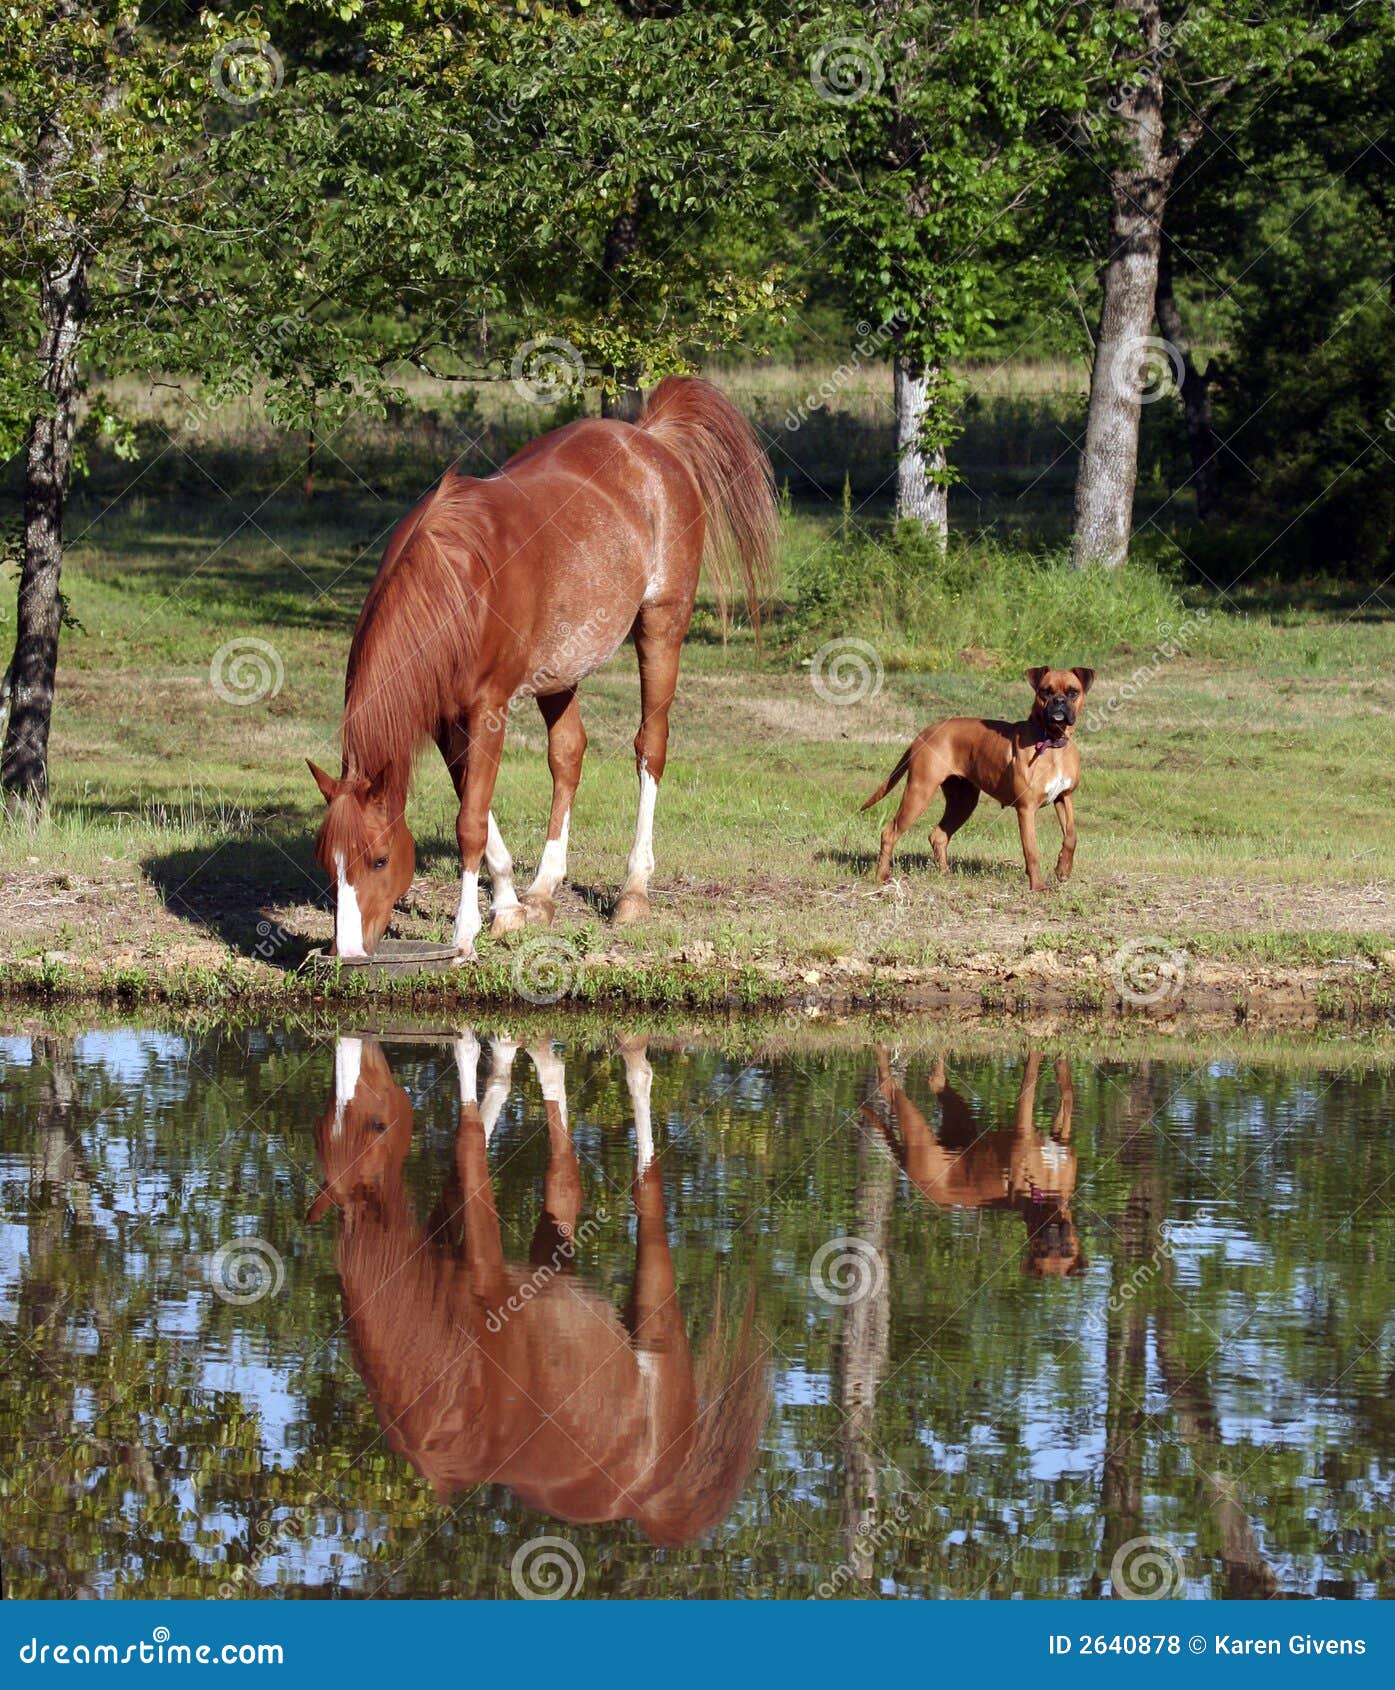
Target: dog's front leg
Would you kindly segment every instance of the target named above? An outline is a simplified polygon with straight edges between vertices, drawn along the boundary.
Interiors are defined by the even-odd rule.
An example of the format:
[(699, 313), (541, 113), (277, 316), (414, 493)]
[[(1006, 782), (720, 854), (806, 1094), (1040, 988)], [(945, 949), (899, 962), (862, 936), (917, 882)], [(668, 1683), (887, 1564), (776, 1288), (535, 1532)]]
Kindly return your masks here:
[(1065, 793), (1054, 802), (1062, 833), (1062, 846), (1055, 870), (1058, 880), (1065, 882), (1070, 877), (1076, 843), (1076, 833), (1073, 815), (1073, 802), (1070, 793)]
[(1025, 866), (1031, 890), (1038, 893), (1047, 890), (1046, 883), (1041, 876), (1036, 833), (1036, 804), (1029, 798), (1018, 805), (1017, 812)]

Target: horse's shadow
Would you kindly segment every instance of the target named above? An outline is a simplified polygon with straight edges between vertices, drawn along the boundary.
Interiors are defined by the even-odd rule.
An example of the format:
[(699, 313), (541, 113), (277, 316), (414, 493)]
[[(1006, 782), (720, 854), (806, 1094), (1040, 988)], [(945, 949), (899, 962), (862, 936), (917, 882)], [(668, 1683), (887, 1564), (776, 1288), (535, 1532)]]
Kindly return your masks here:
[[(879, 859), (876, 852), (833, 848), (815, 852), (815, 861), (836, 864), (861, 877), (871, 876)], [(949, 873), (950, 877), (960, 876), (985, 879), (1001, 878), (1003, 870), (1002, 862), (970, 856), (951, 858)], [(906, 874), (925, 874), (936, 880), (941, 877), (933, 855), (925, 852), (902, 852), (897, 853), (894, 866), (897, 877)]]
[(329, 902), (304, 840), (290, 839), (284, 844), (230, 837), (211, 849), (185, 848), (148, 856), (142, 865), (169, 913), (218, 938), (233, 951), (290, 973), (302, 964), (315, 942), (284, 928), (273, 912), (280, 905), (314, 903), (328, 910)]

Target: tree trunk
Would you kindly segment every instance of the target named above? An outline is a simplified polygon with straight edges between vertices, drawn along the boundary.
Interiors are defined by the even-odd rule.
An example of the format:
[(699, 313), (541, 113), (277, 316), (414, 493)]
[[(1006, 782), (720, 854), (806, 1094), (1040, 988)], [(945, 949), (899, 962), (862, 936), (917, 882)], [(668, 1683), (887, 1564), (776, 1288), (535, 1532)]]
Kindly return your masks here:
[[(617, 294), (623, 292), (623, 285), (619, 279), (626, 265), (637, 249), (639, 241), (639, 201), (637, 193), (629, 198), (610, 224), (604, 244), (601, 267), (606, 283), (607, 302), (613, 302)], [(601, 389), (601, 416), (631, 420), (638, 414), (640, 398), (635, 371), (608, 367), (604, 372), (609, 384), (614, 383), (615, 392), (610, 392), (608, 384)]]
[(944, 471), (947, 459), (943, 448), (926, 445), (925, 425), (935, 373), (930, 371), (902, 353), (893, 361), (897, 442), (897, 483), (895, 519), (915, 521), (943, 547), (948, 539), (948, 488), (931, 477)]
[(1174, 347), (1182, 365), (1181, 392), (1198, 516), (1204, 523), (1214, 515), (1218, 502), (1218, 459), (1220, 443), (1214, 429), (1208, 374), (1199, 373), (1193, 359), (1191, 345), (1174, 291), (1172, 241), (1164, 236), (1160, 253), (1155, 316), (1162, 336)]
[[(835, 1350), (834, 1367), (838, 1406), (844, 1420), (840, 1437), (843, 1459), (841, 1515), (844, 1546), (848, 1567), (858, 1582), (869, 1584), (875, 1576), (880, 1506), (877, 1446), (874, 1435), (878, 1392), (885, 1372), (890, 1346), (890, 1286), (883, 1267), (870, 1293), (848, 1304)], [(855, 1224), (857, 1237), (872, 1247), (880, 1264), (887, 1260), (896, 1175), (894, 1163), (874, 1140), (870, 1129), (862, 1124), (858, 1130)]]
[(43, 327), (39, 360), (52, 406), (35, 415), (27, 440), (24, 479), (24, 553), (17, 607), (16, 642), (8, 673), (10, 710), (0, 767), (0, 782), (9, 804), (37, 808), (46, 802), (48, 790), (48, 747), (63, 604), (60, 592), (64, 512), (70, 479), (79, 395), (78, 349), (87, 309), (85, 258), (77, 253), (64, 264), (46, 271), (41, 281), (40, 298)]
[(1162, 217), (1174, 162), (1164, 149), (1162, 98), (1160, 7), (1156, 0), (1115, 0), (1120, 9), (1137, 17), (1141, 57), (1115, 96), (1117, 127), (1129, 153), (1112, 171), (1109, 246), (1103, 270), (1103, 302), (1092, 367), (1086, 435), (1077, 477), (1072, 558), (1078, 567), (1097, 563), (1116, 568), (1127, 559), (1137, 474), (1142, 385), (1140, 367), (1158, 351), (1147, 344), (1155, 310)]

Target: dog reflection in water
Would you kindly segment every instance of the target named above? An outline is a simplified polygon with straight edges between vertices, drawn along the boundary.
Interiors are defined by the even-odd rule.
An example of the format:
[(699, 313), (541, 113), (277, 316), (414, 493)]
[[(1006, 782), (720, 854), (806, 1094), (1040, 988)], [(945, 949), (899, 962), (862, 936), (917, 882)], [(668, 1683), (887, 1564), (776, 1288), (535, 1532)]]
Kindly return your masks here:
[(1082, 1274), (1087, 1264), (1070, 1210), (1076, 1181), (1076, 1156), (1070, 1145), (1073, 1092), (1069, 1062), (1058, 1058), (1055, 1069), (1059, 1100), (1048, 1138), (1042, 1139), (1034, 1124), (1033, 1114), (1042, 1059), (1039, 1052), (1028, 1055), (1011, 1129), (980, 1131), (971, 1103), (946, 1080), (943, 1058), (936, 1061), (928, 1077), (929, 1088), (938, 1100), (942, 1120), (937, 1134), (894, 1077), (885, 1047), (878, 1049), (878, 1092), (884, 1107), (862, 1106), (862, 1114), (882, 1133), (906, 1176), (929, 1202), (945, 1208), (1008, 1209), (1022, 1216), (1029, 1237), (1023, 1271), (1041, 1276)]
[(651, 1068), (642, 1042), (621, 1042), (637, 1144), (637, 1171), (632, 1190), (638, 1231), (631, 1300), (623, 1318), (573, 1271), (583, 1242), (581, 1169), (569, 1134), (562, 1060), (546, 1045), (530, 1051), (544, 1097), (549, 1139), (543, 1206), (527, 1265), (506, 1260), (488, 1166), (488, 1144), (508, 1095), (516, 1046), (496, 1041), (480, 1098), (480, 1046), (468, 1032), (455, 1043), (460, 1099), (454, 1173), (429, 1223), (419, 1224), (404, 1186), (403, 1169), (413, 1130), (411, 1103), (375, 1039), (340, 1039), (335, 1054), (335, 1097), (315, 1128), (325, 1183), (309, 1214), (312, 1221), (334, 1206), (340, 1213), (337, 1264), (357, 1364), (389, 1443), (430, 1482), (440, 1499), (479, 1483), (504, 1483), (531, 1507), (574, 1524), (633, 1518), (656, 1544), (686, 1543), (719, 1523), (730, 1512), (753, 1464), (769, 1404), (768, 1367), (754, 1336), (751, 1308), (734, 1342), (724, 1345), (719, 1310), (707, 1352), (695, 1368), (675, 1287), (650, 1116)]

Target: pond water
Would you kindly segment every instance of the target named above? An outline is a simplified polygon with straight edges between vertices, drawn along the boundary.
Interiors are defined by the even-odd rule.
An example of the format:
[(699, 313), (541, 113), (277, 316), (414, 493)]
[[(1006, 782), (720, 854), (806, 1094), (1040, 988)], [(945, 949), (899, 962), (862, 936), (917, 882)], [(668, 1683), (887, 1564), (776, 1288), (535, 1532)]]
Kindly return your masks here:
[(0, 1038), (0, 1550), (7, 1596), (886, 1596), (1395, 1595), (1394, 1073), (1377, 1055), (1173, 1048), (1168, 1059), (1098, 1055), (918, 1028), (907, 1043), (792, 1043), (778, 1055), (708, 1039), (560, 1029), (516, 1044), (485, 1029), (337, 1039), (271, 1029), (190, 1034), (130, 1028)]

